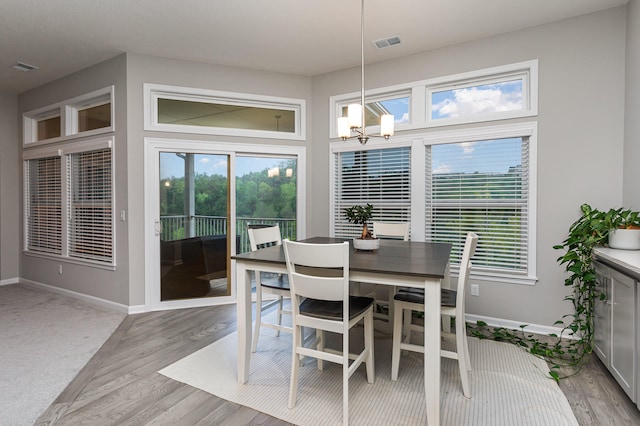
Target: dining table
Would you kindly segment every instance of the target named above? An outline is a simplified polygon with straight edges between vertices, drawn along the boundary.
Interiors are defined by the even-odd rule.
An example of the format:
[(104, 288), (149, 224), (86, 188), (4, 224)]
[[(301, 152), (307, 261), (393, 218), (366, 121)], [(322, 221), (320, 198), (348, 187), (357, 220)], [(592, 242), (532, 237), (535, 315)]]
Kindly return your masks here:
[[(424, 289), (425, 298), (424, 333), (425, 348), (424, 353), (424, 384), (427, 419), (426, 423), (431, 426), (440, 425), (440, 381), (441, 321), (440, 316), (441, 288), (448, 278), (449, 263), (451, 244), (442, 243), (390, 240), (381, 240), (379, 249), (369, 251), (354, 250), (352, 241), (344, 238), (326, 237), (312, 237), (300, 242), (323, 244), (350, 241), (349, 276), (351, 281), (400, 287), (408, 287)], [(283, 274), (287, 273), (284, 251), (282, 246), (277, 245), (254, 251), (235, 255), (230, 258), (235, 262), (237, 286), (238, 381), (243, 385), (250, 380), (251, 345), (252, 339), (252, 320), (251, 271), (269, 272)]]

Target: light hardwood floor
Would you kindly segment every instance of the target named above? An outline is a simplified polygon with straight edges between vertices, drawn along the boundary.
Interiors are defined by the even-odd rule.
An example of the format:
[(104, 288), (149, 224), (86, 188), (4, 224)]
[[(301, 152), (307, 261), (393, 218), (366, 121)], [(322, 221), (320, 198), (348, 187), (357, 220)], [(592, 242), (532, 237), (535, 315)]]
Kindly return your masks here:
[[(222, 306), (147, 313), (128, 316), (86, 366), (38, 420), (35, 425), (283, 425), (287, 423), (251, 409), (229, 402), (160, 375), (157, 371), (234, 331), (236, 327), (236, 305)], [(597, 358), (593, 356), (580, 374), (561, 381), (560, 386), (566, 395), (581, 425), (640, 425), (640, 412), (626, 396)]]

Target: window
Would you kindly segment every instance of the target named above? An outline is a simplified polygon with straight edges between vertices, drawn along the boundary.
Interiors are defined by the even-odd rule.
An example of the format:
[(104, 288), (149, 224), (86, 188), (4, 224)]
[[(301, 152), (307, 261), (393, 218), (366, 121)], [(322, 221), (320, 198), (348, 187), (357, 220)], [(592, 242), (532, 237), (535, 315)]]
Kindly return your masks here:
[(453, 243), (452, 263), (456, 265), (460, 261), (466, 233), (471, 230), (481, 235), (474, 259), (474, 267), (501, 272), (526, 275), (528, 271), (528, 234), (529, 206), (528, 139), (523, 137), (506, 138), (431, 145), (426, 147), (426, 240)]
[(525, 114), (529, 109), (530, 100), (528, 96), (529, 72), (521, 72), (486, 78), (474, 78), (467, 81), (457, 81), (438, 86), (428, 87), (427, 92), (428, 103), (427, 110), (429, 114), (427, 121), (434, 125), (468, 123), (516, 117)]
[(26, 209), (26, 247), (29, 251), (45, 253), (60, 254), (62, 249), (61, 241), (62, 237), (61, 178), (61, 157), (47, 157), (43, 158), (31, 159), (26, 161), (25, 179), (26, 199), (25, 205)]
[(145, 130), (192, 133), (241, 136), (265, 138), (294, 139), (302, 140), (305, 136), (305, 100), (293, 99), (179, 87), (145, 84)]
[(81, 144), (68, 143), (54, 149), (27, 150), (23, 155), (25, 162), (25, 212), (26, 216), (25, 245), (27, 253), (42, 255), (59, 256), (71, 260), (107, 265), (115, 265), (113, 233), (114, 229), (113, 198), (112, 138), (85, 141)]
[(474, 260), (473, 278), (520, 284), (532, 284), (536, 282), (535, 240), (537, 123), (520, 123), (499, 126), (488, 126), (412, 135), (409, 142), (400, 136), (391, 141), (371, 141), (364, 147), (356, 143), (336, 142), (331, 143), (332, 159), (332, 227), (334, 236), (349, 238), (358, 236), (359, 226), (349, 224), (342, 210), (353, 205), (371, 203), (374, 207), (374, 221), (411, 221), (411, 240), (445, 242), (453, 244), (451, 261), (454, 271), (459, 262), (466, 232), (473, 231), (481, 236)]
[[(366, 92), (366, 107), (365, 122), (371, 126), (379, 121), (379, 114), (389, 113), (395, 116), (396, 131), (417, 129), (529, 117), (537, 115), (537, 100), (538, 60), (527, 61), (463, 73), (407, 83), (395, 86), (370, 90)], [(330, 96), (331, 113), (329, 126), (331, 138), (337, 138), (337, 119), (343, 115), (348, 104), (361, 102), (360, 94), (355, 93)], [(369, 133), (375, 133), (377, 128), (370, 128)]]
[(72, 138), (89, 136), (114, 131), (113, 100), (114, 87), (110, 86), (93, 92), (25, 113), (23, 117), (23, 145), (51, 143), (63, 141)]
[(36, 133), (36, 137), (37, 141), (39, 141), (56, 138), (60, 137), (61, 133), (61, 118), (58, 111), (57, 115), (36, 120), (36, 124), (37, 128)]
[(411, 212), (411, 176), (410, 172), (411, 154), (410, 147), (388, 148), (339, 152), (335, 154), (335, 160), (333, 184), (334, 192), (333, 228), (336, 237), (355, 237), (360, 234), (361, 226), (349, 223), (344, 215), (344, 209), (356, 205), (365, 205), (370, 202), (374, 207), (374, 216), (377, 221), (394, 221), (405, 222), (410, 220)]
[(113, 257), (112, 247), (113, 225), (112, 200), (112, 168), (111, 149), (102, 149), (94, 151), (70, 154), (67, 159), (67, 176), (69, 200), (68, 211), (68, 255), (71, 257), (110, 262)]

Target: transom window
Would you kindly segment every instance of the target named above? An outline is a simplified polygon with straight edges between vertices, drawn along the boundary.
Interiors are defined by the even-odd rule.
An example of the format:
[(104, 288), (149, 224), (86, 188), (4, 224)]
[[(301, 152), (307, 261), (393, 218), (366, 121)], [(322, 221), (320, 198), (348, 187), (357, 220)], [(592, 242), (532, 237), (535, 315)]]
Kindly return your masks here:
[(264, 138), (305, 139), (305, 101), (300, 99), (292, 99), (179, 87), (145, 84), (145, 130), (255, 137)]
[(58, 142), (73, 138), (90, 136), (114, 131), (113, 98), (114, 86), (105, 88), (25, 113), (23, 117), (24, 128), (23, 145), (39, 145), (47, 143)]
[[(538, 60), (527, 61), (454, 75), (407, 83), (395, 86), (368, 90), (366, 94), (366, 124), (373, 127), (368, 131), (377, 131), (372, 125), (379, 122), (379, 115), (383, 113), (394, 114), (397, 131), (472, 123), (477, 123), (533, 116), (537, 115), (537, 78)], [(329, 125), (331, 138), (338, 138), (336, 120), (345, 114), (345, 109), (349, 103), (360, 103), (359, 93), (330, 96), (331, 114)]]

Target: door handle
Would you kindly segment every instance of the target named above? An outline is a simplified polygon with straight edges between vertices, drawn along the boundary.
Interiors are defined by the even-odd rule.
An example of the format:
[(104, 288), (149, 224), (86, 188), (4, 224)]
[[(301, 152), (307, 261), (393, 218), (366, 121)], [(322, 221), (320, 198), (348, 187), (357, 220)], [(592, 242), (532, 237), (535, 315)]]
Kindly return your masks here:
[(162, 232), (162, 222), (159, 220), (155, 220), (155, 236), (160, 236)]

